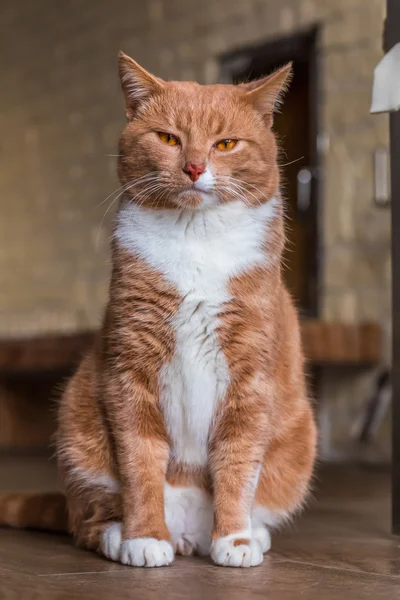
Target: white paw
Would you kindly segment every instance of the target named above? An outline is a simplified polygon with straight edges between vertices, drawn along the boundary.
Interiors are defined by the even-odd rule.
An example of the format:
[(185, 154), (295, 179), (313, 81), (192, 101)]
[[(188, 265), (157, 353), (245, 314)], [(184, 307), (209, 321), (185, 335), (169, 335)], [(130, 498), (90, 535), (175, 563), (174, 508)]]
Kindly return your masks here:
[(271, 537), (269, 532), (267, 528), (263, 526), (255, 528), (253, 526), (252, 535), (252, 539), (258, 541), (261, 547), (262, 552), (265, 553), (269, 551), (271, 547)]
[(180, 536), (176, 542), (175, 547), (175, 552), (183, 556), (191, 556), (195, 553), (196, 549), (196, 545), (194, 541), (189, 538), (190, 537)]
[(171, 564), (174, 558), (174, 552), (170, 543), (166, 541), (162, 541), (152, 538), (136, 538), (123, 541), (121, 546), (120, 559), (121, 564), (140, 567), (156, 567), (165, 566)]
[(122, 538), (121, 529), (121, 523), (114, 523), (105, 529), (101, 537), (100, 546), (101, 550), (105, 557), (111, 560), (115, 561), (119, 561)]
[(215, 563), (222, 566), (237, 567), (249, 567), (261, 564), (263, 560), (263, 555), (261, 547), (258, 541), (253, 539), (247, 544), (234, 545), (235, 540), (227, 536), (227, 537), (218, 539), (212, 544), (211, 553), (211, 557), (214, 562)]

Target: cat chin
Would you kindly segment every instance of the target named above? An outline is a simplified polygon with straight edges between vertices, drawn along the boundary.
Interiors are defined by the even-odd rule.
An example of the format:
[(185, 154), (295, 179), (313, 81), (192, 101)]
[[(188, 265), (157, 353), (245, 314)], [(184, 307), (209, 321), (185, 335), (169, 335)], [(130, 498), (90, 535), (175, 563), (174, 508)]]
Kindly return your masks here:
[(180, 193), (174, 202), (178, 208), (183, 209), (196, 210), (200, 210), (217, 206), (219, 202), (217, 195), (213, 193), (209, 192), (194, 190), (188, 190)]

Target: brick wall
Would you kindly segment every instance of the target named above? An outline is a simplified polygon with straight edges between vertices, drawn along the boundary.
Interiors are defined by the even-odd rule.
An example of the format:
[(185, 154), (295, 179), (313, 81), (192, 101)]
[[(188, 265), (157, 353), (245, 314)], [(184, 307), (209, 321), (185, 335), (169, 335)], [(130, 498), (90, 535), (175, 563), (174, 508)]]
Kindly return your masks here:
[[(373, 68), (381, 57), (381, 39), (385, 0), (201, 0), (149, 0), (83, 1), (17, 0), (2, 7), (0, 123), (1, 130), (0, 199), (0, 336), (12, 336), (46, 330), (67, 331), (95, 327), (99, 321), (108, 286), (109, 259), (108, 242), (112, 209), (102, 221), (109, 202), (102, 201), (118, 186), (114, 174), (116, 140), (123, 121), (123, 105), (116, 74), (116, 54), (119, 47), (162, 77), (213, 82), (219, 78), (218, 55), (238, 48), (320, 24), (321, 125), (326, 141), (323, 159), (324, 184), (322, 230), (324, 252), (321, 287), (322, 317), (352, 321), (366, 318), (379, 320), (389, 332), (390, 314), (390, 285), (389, 212), (373, 206), (372, 154), (375, 148), (388, 143), (387, 117), (369, 115)], [(327, 393), (336, 408), (343, 403), (352, 414), (370, 381), (357, 379), (358, 392), (328, 384)]]

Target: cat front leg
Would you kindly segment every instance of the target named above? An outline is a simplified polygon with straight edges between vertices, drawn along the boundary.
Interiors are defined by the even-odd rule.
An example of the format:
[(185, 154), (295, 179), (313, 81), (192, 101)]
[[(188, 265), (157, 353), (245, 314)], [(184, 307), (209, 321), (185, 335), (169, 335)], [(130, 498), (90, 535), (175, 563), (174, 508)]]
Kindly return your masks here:
[(252, 537), (251, 515), (263, 453), (264, 416), (260, 408), (260, 398), (256, 397), (245, 399), (238, 395), (227, 399), (226, 405), (212, 440), (210, 458), (214, 499), (214, 521), (211, 552), (212, 559), (217, 565), (235, 567), (247, 567), (259, 565), (263, 560), (263, 552), (260, 543)]
[[(167, 566), (173, 561), (174, 553), (164, 515), (164, 489), (166, 469), (169, 456), (169, 444), (162, 417), (151, 394), (140, 387), (131, 385), (129, 397), (122, 401), (123, 393), (111, 412), (116, 455), (121, 482), (122, 523), (118, 532), (115, 525), (103, 535), (103, 551), (105, 555), (126, 565), (142, 567)], [(115, 548), (115, 543), (121, 547)], [(112, 552), (108, 552), (111, 546)]]
[(122, 540), (120, 559), (121, 563), (128, 565), (153, 567), (158, 566), (167, 566), (173, 561), (174, 555), (173, 547), (170, 541), (170, 534), (165, 523), (164, 510), (164, 493), (165, 475), (169, 449), (165, 441), (144, 436), (139, 436), (128, 450), (132, 457), (126, 461), (129, 472), (135, 472), (134, 476), (126, 476), (122, 488), (123, 492), (123, 515)]

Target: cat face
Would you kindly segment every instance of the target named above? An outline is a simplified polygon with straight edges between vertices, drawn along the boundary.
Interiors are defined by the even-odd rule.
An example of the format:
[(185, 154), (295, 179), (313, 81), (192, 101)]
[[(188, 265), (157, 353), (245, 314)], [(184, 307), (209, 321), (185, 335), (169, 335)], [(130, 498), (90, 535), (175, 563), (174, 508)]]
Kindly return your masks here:
[(277, 192), (279, 185), (276, 141), (271, 128), (273, 112), (290, 76), (291, 64), (262, 80), (240, 85), (213, 85), (205, 86), (192, 82), (165, 82), (153, 76), (124, 54), (120, 53), (119, 68), (126, 104), (127, 123), (120, 140), (118, 171), (121, 182), (126, 188), (126, 195), (134, 201), (150, 208), (181, 208), (200, 209), (240, 199), (253, 206), (268, 200)]

